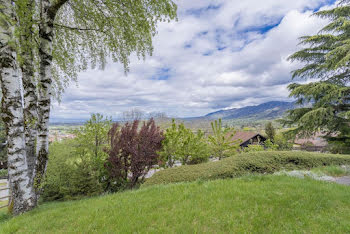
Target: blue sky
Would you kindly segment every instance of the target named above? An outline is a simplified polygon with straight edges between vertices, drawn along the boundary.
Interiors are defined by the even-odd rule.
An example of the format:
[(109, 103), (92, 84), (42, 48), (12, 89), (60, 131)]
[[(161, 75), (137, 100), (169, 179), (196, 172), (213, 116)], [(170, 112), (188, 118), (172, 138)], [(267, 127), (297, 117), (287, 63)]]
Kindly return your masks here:
[(334, 0), (236, 0), (177, 0), (179, 21), (159, 24), (158, 34), (154, 39), (154, 55), (141, 62), (134, 56), (131, 60), (130, 72), (126, 77), (121, 64), (109, 63), (104, 71), (95, 69), (80, 73), (78, 79), (78, 83), (72, 83), (63, 96), (61, 103), (55, 103), (51, 117), (55, 119), (87, 119), (91, 113), (100, 113), (117, 118), (125, 111), (136, 108), (146, 112), (166, 112), (169, 116), (180, 117), (198, 116), (221, 109), (254, 105), (273, 100), (289, 101), (286, 87), (291, 81), (290, 72), (301, 64), (290, 63), (286, 58), (298, 49), (298, 37), (316, 33), (327, 22), (311, 16), (314, 11), (336, 4)]

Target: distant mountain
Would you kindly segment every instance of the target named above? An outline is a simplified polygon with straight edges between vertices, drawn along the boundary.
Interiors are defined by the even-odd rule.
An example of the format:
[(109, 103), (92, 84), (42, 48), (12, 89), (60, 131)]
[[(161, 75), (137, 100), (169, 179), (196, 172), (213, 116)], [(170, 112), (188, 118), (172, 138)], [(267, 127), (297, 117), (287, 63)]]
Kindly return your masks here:
[(239, 119), (254, 119), (258, 120), (271, 119), (275, 119), (283, 116), (285, 112), (294, 108), (294, 102), (287, 102), (273, 101), (254, 106), (249, 106), (241, 108), (237, 108), (225, 110), (221, 110), (216, 112), (210, 113), (201, 118), (212, 119), (218, 119), (220, 118), (224, 120)]

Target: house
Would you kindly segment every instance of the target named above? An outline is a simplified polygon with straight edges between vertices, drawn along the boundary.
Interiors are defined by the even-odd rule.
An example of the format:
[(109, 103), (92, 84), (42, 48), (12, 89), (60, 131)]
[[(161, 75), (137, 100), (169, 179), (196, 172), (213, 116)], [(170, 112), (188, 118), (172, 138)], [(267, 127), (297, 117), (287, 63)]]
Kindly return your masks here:
[(267, 140), (265, 137), (258, 133), (252, 132), (241, 132), (239, 131), (235, 133), (235, 134), (232, 138), (232, 140), (236, 141), (240, 140), (241, 142), (240, 146), (243, 148), (244, 147), (249, 147), (247, 146), (253, 144), (256, 145), (261, 145)]
[(322, 152), (326, 151), (326, 149), (328, 145), (327, 141), (323, 138), (325, 135), (321, 133), (316, 133), (315, 135), (308, 138), (296, 138), (296, 140), (294, 142), (294, 147), (293, 145), (294, 150), (304, 150), (309, 151)]

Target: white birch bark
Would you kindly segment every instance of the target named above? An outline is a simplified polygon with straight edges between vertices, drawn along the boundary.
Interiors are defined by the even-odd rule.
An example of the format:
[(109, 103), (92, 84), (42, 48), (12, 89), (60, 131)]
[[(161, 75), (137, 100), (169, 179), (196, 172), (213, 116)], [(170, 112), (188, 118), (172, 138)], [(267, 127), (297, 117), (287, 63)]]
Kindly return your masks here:
[[(6, 128), (8, 140), (8, 165), (9, 181), (11, 193), (12, 209), (12, 213), (16, 215), (32, 209), (36, 204), (33, 194), (33, 189), (28, 174), (28, 168), (26, 160), (25, 140), (24, 129), (24, 121), (22, 101), (21, 90), (21, 81), (18, 75), (18, 69), (16, 65), (16, 53), (10, 42), (13, 38), (13, 26), (3, 19), (0, 25), (0, 72), (1, 86), (3, 95), (2, 102), (2, 115)], [(8, 17), (8, 19), (13, 19), (12, 1), (6, 0), (0, 0), (2, 14)]]
[[(40, 13), (41, 21), (39, 25), (39, 35), (40, 39), (39, 46), (39, 55), (40, 63), (38, 95), (38, 107), (37, 111), (38, 115), (37, 136), (37, 160), (35, 170), (35, 184), (39, 187), (45, 173), (48, 159), (48, 149), (49, 143), (48, 139), (49, 135), (49, 120), (52, 91), (52, 71), (51, 73), (53, 57), (52, 55), (53, 51), (54, 23), (55, 18), (58, 11), (68, 0), (58, 0), (54, 1), (46, 0), (40, 0)], [(40, 190), (37, 191), (37, 196), (40, 196)]]
[[(22, 27), (20, 39), (20, 42), (22, 46), (21, 56), (22, 58), (21, 68), (22, 72), (23, 94), (24, 98), (24, 115), (26, 146), (26, 153), (28, 168), (28, 173), (32, 182), (34, 178), (34, 172), (36, 161), (36, 149), (37, 125), (38, 118), (37, 111), (37, 84), (35, 80), (34, 57), (32, 48), (29, 47), (33, 41), (32, 30), (32, 25), (30, 24), (26, 25), (27, 21), (22, 24), (22, 22), (19, 22), (19, 27)], [(20, 9), (27, 12), (27, 14), (31, 14), (34, 9), (35, 0), (27, 1), (26, 9)]]
[(37, 123), (38, 119), (37, 110), (37, 100), (36, 85), (34, 79), (34, 67), (32, 63), (32, 59), (29, 54), (28, 56), (22, 56), (26, 60), (25, 64), (21, 66), (24, 92), (24, 114), (26, 147), (26, 153), (28, 168), (28, 174), (30, 177), (31, 181), (33, 181), (34, 175), (34, 170), (36, 162), (36, 150), (35, 146), (37, 135)]
[(49, 13), (50, 8), (51, 4), (49, 0), (41, 0), (41, 22), (39, 26), (39, 34), (40, 38), (39, 53), (40, 64), (39, 79), (38, 102), (38, 126), (37, 149), (37, 157), (35, 183), (39, 186), (45, 173), (47, 164), (48, 156), (48, 149), (49, 143), (48, 139), (49, 135), (49, 120), (50, 110), (52, 91), (52, 76), (51, 71), (52, 67), (53, 35), (54, 37), (53, 26), (54, 16), (52, 17)]

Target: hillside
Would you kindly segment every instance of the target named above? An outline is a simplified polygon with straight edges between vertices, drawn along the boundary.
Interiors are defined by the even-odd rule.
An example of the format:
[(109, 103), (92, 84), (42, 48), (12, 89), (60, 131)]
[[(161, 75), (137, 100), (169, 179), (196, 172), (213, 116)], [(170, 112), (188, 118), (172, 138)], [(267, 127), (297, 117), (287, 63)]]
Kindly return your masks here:
[(155, 186), (134, 191), (130, 191), (94, 198), (77, 201), (49, 203), (41, 206), (33, 211), (6, 221), (6, 217), (0, 218), (0, 233), (287, 233), (349, 233), (350, 205), (349, 193), (350, 187), (312, 180), (305, 180), (283, 176), (250, 176), (239, 179), (220, 180), (205, 182), (201, 181), (163, 186)]
[(225, 110), (222, 110), (208, 114), (201, 118), (212, 119), (218, 119), (220, 118), (224, 120), (241, 119), (251, 119), (260, 120), (275, 119), (283, 116), (285, 112), (289, 110), (294, 108), (294, 102), (287, 102), (273, 101), (254, 106), (249, 106), (241, 108), (237, 108)]

